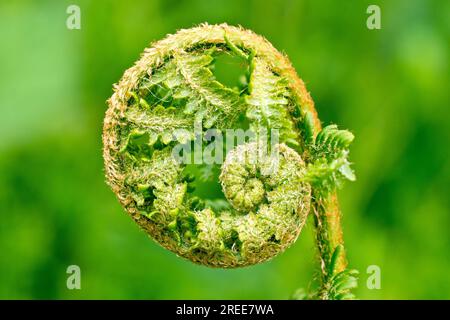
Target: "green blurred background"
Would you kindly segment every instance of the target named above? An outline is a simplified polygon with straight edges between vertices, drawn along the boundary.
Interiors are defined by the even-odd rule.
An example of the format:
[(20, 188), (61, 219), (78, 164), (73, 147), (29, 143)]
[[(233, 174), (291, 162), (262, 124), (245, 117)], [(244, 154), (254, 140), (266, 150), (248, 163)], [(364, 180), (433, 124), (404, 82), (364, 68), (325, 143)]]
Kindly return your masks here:
[[(216, 270), (192, 264), (163, 249), (147, 238), (124, 212), (103, 180), (101, 133), (106, 99), (112, 94), (112, 86), (150, 43), (180, 28), (193, 26), (201, 22), (239, 24), (267, 37), (280, 50), (287, 53), (312, 95), (323, 123), (333, 122), (354, 131), (356, 138), (350, 154), (359, 179), (339, 192), (344, 216), (344, 231), (350, 266), (360, 270), (361, 278), (357, 296), (364, 299), (415, 299), (450, 298), (450, 258), (449, 73), (450, 2), (421, 0), (370, 1), (296, 0), (274, 1), (212, 0), (76, 1), (19, 1), (0, 3), (0, 112), (0, 299), (25, 298), (76, 299), (80, 298), (169, 299), (286, 299), (299, 287), (307, 287), (317, 265), (310, 222), (295, 245), (268, 263), (237, 270)], [(382, 30), (367, 30), (368, 4), (379, 4), (382, 15)], [(81, 7), (81, 30), (66, 29), (67, 8), (71, 3)], [(68, 290), (66, 269), (71, 263), (81, 267), (81, 290)], [(368, 265), (378, 265), (381, 269), (381, 290), (369, 290), (366, 285)]]

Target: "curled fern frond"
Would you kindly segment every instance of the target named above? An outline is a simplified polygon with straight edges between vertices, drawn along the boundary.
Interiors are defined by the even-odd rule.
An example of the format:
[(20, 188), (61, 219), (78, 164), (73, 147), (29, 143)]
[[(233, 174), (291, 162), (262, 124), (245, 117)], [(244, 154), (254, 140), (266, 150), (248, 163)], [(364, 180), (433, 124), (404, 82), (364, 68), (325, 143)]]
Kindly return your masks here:
[[(310, 96), (287, 58), (276, 50), (268, 41), (250, 31), (226, 25), (205, 25), (178, 31), (146, 49), (139, 61), (125, 73), (114, 89), (105, 118), (103, 132), (104, 156), (107, 181), (123, 206), (136, 223), (160, 244), (178, 255), (203, 265), (228, 268), (251, 265), (270, 259), (281, 252), (296, 240), (310, 210), (313, 193), (335, 184), (345, 172), (350, 134), (331, 126), (322, 130)], [(246, 71), (238, 86), (230, 87), (221, 82), (215, 73), (218, 58), (225, 56), (237, 57)], [(231, 129), (250, 132), (248, 139), (236, 142), (231, 149), (217, 148), (212, 152), (211, 146), (223, 140), (217, 136)], [(217, 186), (221, 186), (222, 192), (219, 198), (207, 198), (199, 190)], [(216, 158), (223, 158), (226, 162), (208, 162), (201, 157), (209, 152)], [(268, 143), (271, 155), (259, 156)], [(264, 143), (262, 137), (269, 132), (277, 132)], [(183, 161), (174, 157), (175, 150), (181, 152)], [(222, 138), (229, 141), (235, 138)]]

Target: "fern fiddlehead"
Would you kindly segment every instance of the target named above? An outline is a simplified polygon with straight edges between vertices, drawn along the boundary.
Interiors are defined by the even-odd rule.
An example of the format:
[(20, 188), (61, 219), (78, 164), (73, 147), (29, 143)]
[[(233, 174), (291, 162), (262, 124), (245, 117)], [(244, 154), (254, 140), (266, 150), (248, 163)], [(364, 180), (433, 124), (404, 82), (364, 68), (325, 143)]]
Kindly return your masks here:
[[(348, 146), (353, 139), (351, 133), (329, 126), (322, 130), (311, 98), (286, 57), (281, 54), (265, 39), (247, 30), (226, 25), (206, 25), (184, 30), (153, 44), (133, 67), (127, 70), (110, 98), (103, 129), (104, 156), (107, 181), (131, 217), (162, 246), (194, 262), (210, 266), (227, 268), (250, 265), (269, 259), (285, 249), (297, 238), (311, 207), (316, 219), (318, 245), (325, 280), (333, 251), (342, 244), (338, 209), (334, 190), (345, 178), (353, 181), (354, 177), (347, 160)], [(195, 153), (185, 152), (183, 156), (191, 160), (200, 170), (174, 158), (174, 150), (194, 150), (200, 140), (200, 150), (204, 152), (210, 147), (201, 144), (209, 139), (211, 128), (220, 134), (229, 129), (243, 129), (254, 134), (225, 151), (223, 165), (201, 164)], [(230, 88), (219, 82), (214, 74), (216, 59), (223, 55), (237, 57), (245, 67), (245, 74), (237, 87)], [(223, 192), (223, 199), (206, 199), (196, 194), (195, 188), (209, 183), (204, 176), (218, 180)], [(277, 130), (277, 143), (272, 144), (270, 155), (259, 152), (266, 146), (260, 139), (268, 130)], [(342, 272), (345, 268), (345, 257), (342, 251), (334, 260), (335, 272)], [(212, 170), (221, 171), (215, 178)], [(224, 150), (215, 148), (216, 155)]]

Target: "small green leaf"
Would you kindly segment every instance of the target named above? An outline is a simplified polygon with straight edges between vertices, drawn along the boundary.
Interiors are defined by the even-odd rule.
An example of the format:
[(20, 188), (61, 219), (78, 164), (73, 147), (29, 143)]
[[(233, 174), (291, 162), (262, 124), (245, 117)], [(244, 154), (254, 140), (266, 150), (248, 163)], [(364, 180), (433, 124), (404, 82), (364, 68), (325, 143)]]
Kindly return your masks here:
[(337, 245), (330, 260), (328, 273), (328, 277), (330, 277), (330, 278), (334, 275), (336, 267), (338, 260), (341, 256), (343, 253), (344, 249), (342, 245), (340, 244), (338, 245)]
[(314, 141), (315, 127), (313, 114), (312, 113), (308, 111), (305, 115), (303, 124), (304, 134), (304, 139), (307, 144), (312, 144)]
[(246, 60), (248, 59), (248, 57), (245, 53), (229, 40), (225, 32), (224, 37), (225, 41), (230, 50), (236, 54), (237, 56), (241, 57)]

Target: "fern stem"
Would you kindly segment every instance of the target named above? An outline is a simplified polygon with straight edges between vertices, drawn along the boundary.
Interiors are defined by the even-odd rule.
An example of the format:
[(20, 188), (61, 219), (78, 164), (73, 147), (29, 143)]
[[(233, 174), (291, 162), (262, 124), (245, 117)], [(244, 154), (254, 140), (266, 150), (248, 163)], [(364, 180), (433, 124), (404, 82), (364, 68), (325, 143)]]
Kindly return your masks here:
[[(343, 240), (341, 222), (341, 215), (336, 195), (332, 194), (325, 198), (320, 195), (317, 199), (313, 200), (313, 208), (316, 231), (316, 242), (320, 257), (321, 271), (322, 277), (325, 279), (329, 273), (332, 255), (336, 247), (340, 244), (343, 248)], [(342, 252), (336, 259), (334, 270), (335, 273), (339, 273), (345, 269), (347, 265), (344, 249)]]

